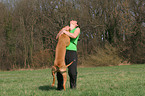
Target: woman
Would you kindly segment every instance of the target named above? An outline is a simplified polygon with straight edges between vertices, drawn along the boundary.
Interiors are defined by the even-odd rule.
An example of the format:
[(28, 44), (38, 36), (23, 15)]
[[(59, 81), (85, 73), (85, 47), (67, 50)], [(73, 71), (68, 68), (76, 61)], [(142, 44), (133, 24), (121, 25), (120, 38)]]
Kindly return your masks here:
[[(60, 37), (58, 36), (64, 33), (70, 37), (70, 44), (67, 48), (66, 46), (66, 50), (65, 63), (68, 64), (73, 61), (74, 61), (68, 68), (68, 72), (70, 79), (70, 88), (76, 88), (77, 74), (77, 43), (79, 38), (80, 32), (80, 28), (78, 26), (77, 21), (72, 20), (71, 22), (70, 20), (70, 26), (67, 26), (63, 29), (69, 29), (70, 31), (70, 32), (63, 30), (58, 33), (56, 38)], [(58, 90), (62, 90), (63, 88), (63, 78), (61, 74), (62, 73), (57, 72), (57, 77), (58, 83), (57, 88)]]

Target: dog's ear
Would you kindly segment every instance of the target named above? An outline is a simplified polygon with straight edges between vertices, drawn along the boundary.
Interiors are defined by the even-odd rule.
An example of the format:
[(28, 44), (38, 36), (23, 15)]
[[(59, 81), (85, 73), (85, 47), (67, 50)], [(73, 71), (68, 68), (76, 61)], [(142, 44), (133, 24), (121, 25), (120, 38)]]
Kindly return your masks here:
[(70, 42), (71, 41), (67, 41), (66, 44), (66, 46), (69, 46)]

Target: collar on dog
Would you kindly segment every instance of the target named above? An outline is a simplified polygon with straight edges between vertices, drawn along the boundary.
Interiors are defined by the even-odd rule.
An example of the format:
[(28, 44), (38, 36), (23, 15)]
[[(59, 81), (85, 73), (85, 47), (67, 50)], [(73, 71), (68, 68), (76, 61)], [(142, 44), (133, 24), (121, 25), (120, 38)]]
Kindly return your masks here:
[(60, 68), (64, 68), (65, 67), (60, 67), (56, 66), (57, 71), (61, 73), (65, 73), (67, 71), (60, 71)]
[(65, 71), (60, 71), (61, 74), (62, 72), (62, 74), (67, 72)]

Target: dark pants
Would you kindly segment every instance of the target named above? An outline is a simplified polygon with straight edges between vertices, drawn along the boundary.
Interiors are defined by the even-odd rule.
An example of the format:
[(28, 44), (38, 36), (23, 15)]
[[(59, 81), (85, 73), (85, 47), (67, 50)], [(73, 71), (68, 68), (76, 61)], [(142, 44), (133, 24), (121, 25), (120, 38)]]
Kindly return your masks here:
[[(66, 65), (73, 61), (74, 61), (68, 68), (68, 72), (70, 79), (70, 88), (76, 88), (77, 74), (77, 53), (78, 52), (74, 51), (67, 50), (66, 52), (65, 61)], [(61, 74), (62, 73), (57, 72), (57, 76), (58, 86), (57, 84), (58, 89), (63, 89), (63, 78)]]

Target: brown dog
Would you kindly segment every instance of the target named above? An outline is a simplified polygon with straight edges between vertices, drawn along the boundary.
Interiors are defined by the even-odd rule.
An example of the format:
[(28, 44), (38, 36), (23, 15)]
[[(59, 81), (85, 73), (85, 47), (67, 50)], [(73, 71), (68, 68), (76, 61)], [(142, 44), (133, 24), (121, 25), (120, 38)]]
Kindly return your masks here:
[(73, 62), (73, 60), (70, 64), (66, 65), (65, 63), (65, 59), (66, 47), (67, 46), (70, 44), (70, 38), (65, 34), (63, 34), (59, 36), (58, 42), (56, 48), (55, 57), (54, 66), (52, 66), (52, 71), (53, 79), (52, 88), (54, 86), (55, 82), (55, 74), (56, 72), (60, 72), (62, 74), (63, 78), (63, 86), (64, 90), (66, 90), (65, 85), (67, 80), (67, 76), (66, 71), (67, 67), (71, 65)]

